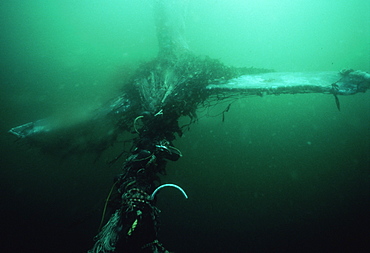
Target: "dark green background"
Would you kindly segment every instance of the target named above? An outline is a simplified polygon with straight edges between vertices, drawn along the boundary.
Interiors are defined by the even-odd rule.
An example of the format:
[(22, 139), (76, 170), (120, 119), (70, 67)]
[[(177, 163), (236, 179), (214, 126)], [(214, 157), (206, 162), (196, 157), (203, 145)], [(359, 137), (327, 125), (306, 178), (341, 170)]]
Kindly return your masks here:
[[(175, 144), (184, 154), (178, 162), (170, 162), (162, 182), (176, 183), (184, 188), (189, 196), (188, 201), (175, 189), (163, 189), (157, 199), (162, 223), (160, 237), (166, 247), (177, 252), (365, 252), (369, 245), (370, 153), (370, 96), (366, 94), (340, 98), (342, 111), (336, 109), (334, 98), (329, 95), (316, 94), (248, 98), (234, 101), (223, 123), (220, 114), (228, 105), (227, 103), (199, 111), (199, 120)], [(56, 1), (9, 1), (1, 3), (0, 26), (1, 30), (0, 139), (1, 234), (0, 247), (2, 252), (86, 252), (93, 244), (92, 238), (96, 235), (103, 205), (115, 175), (120, 172), (121, 160), (111, 168), (105, 163), (120, 152), (124, 143), (117, 144), (96, 161), (93, 155), (77, 156), (64, 159), (46, 155), (19, 142), (6, 133), (9, 128), (37, 119), (52, 116), (67, 124), (84, 117), (87, 110), (98, 107), (106, 100), (117, 95), (122, 79), (140, 62), (151, 59), (156, 55), (156, 38), (150, 1)], [(185, 6), (186, 33), (190, 48), (198, 54), (205, 54), (231, 65), (273, 68), (279, 71), (314, 71), (339, 70), (346, 67), (370, 71), (368, 1), (215, 1), (189, 1)]]

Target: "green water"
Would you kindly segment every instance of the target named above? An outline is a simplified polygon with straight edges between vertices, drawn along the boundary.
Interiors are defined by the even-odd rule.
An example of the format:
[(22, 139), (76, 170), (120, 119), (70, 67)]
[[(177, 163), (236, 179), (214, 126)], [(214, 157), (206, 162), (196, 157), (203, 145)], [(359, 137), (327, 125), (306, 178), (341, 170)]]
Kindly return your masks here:
[[(177, 252), (341, 252), (365, 252), (369, 245), (370, 149), (370, 96), (366, 94), (340, 98), (342, 111), (338, 113), (333, 96), (317, 94), (313, 95), (291, 95), (243, 99), (234, 102), (222, 123), (222, 116), (213, 117), (228, 107), (227, 103), (199, 112), (200, 120), (174, 144), (182, 151), (183, 156), (178, 162), (170, 163), (163, 181), (182, 185), (190, 198), (186, 201), (178, 191), (164, 190), (159, 194), (158, 205), (162, 211), (160, 218), (162, 222), (160, 238), (166, 247)], [(93, 156), (73, 157), (62, 161), (13, 142), (14, 138), (5, 133), (9, 128), (37, 119), (52, 116), (68, 121), (83, 117), (85, 111), (98, 107), (108, 99), (117, 95), (122, 81), (139, 64), (156, 56), (157, 46), (151, 0), (100, 1), (14, 0), (0, 3), (1, 51), (0, 115), (1, 167), (0, 171), (3, 225), (1, 229), (10, 252), (83, 252), (90, 248), (99, 223), (101, 208), (114, 176), (120, 169), (120, 163), (108, 168), (105, 161), (114, 157), (121, 148), (120, 144), (108, 151), (97, 162)], [(363, 0), (344, 1), (270, 0), (250, 1), (190, 0), (180, 4), (184, 14), (185, 33), (189, 47), (194, 53), (219, 59), (227, 65), (270, 68), (279, 71), (322, 71), (349, 68), (370, 71), (370, 2)], [(174, 8), (174, 14), (183, 12)]]

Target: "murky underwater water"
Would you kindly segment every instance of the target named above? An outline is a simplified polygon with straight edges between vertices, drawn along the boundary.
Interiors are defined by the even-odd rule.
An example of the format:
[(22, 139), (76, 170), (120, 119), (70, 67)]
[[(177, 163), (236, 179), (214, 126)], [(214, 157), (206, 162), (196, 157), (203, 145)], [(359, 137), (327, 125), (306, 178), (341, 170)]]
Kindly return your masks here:
[[(333, 96), (319, 94), (243, 98), (233, 102), (223, 121), (221, 113), (229, 105), (225, 102), (207, 110), (199, 109), (199, 121), (174, 143), (184, 154), (178, 162), (171, 162), (161, 181), (180, 184), (186, 191), (190, 199), (185, 200), (179, 192), (168, 189), (161, 192), (158, 199), (162, 222), (160, 238), (167, 248), (176, 252), (334, 252), (364, 252), (369, 243), (370, 139), (369, 93), (340, 98), (342, 111), (337, 111)], [(3, 224), (1, 228), (5, 252), (84, 252), (91, 247), (99, 225), (102, 206), (114, 178), (122, 165), (107, 166), (106, 161), (118, 154), (123, 144), (119, 143), (96, 161), (94, 156), (73, 157), (63, 160), (43, 154), (37, 150), (16, 142), (5, 132), (11, 127), (51, 115), (67, 120), (80, 117), (85, 110), (97, 107), (118, 93), (122, 81), (139, 63), (156, 57), (157, 44), (150, 1), (139, 2), (128, 0), (103, 3), (96, 1), (15, 1), (1, 4), (1, 84), (0, 88), (1, 140), (1, 191)], [(189, 46), (195, 53), (216, 58), (230, 65), (272, 68), (278, 71), (314, 71), (339, 70), (346, 67), (370, 71), (368, 1), (233, 1), (187, 1), (185, 12), (186, 32)]]

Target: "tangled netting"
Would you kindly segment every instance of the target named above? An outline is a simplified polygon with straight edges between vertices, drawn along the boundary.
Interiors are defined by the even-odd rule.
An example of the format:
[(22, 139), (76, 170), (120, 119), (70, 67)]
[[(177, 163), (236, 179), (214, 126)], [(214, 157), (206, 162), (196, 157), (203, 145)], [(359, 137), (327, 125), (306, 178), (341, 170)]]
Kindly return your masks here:
[(218, 80), (226, 80), (256, 69), (243, 69), (227, 67), (216, 60), (204, 57), (196, 57), (190, 54), (184, 54), (169, 58), (159, 58), (142, 65), (122, 90), (123, 95), (110, 105), (109, 120), (121, 131), (125, 130), (137, 133), (137, 137), (133, 141), (133, 146), (131, 154), (124, 163), (123, 173), (119, 175), (116, 182), (117, 194), (116, 205), (111, 209), (115, 210), (105, 226), (96, 238), (96, 244), (90, 252), (118, 252), (122, 249), (126, 252), (167, 252), (157, 238), (158, 230), (158, 210), (155, 206), (155, 192), (156, 184), (159, 180), (158, 173), (164, 174), (167, 161), (177, 161), (181, 156), (181, 152), (172, 144), (175, 138), (182, 135), (182, 130), (178, 123), (178, 119), (182, 116), (189, 116), (192, 122), (196, 120), (196, 109), (204, 105), (210, 94), (205, 87), (211, 82)]

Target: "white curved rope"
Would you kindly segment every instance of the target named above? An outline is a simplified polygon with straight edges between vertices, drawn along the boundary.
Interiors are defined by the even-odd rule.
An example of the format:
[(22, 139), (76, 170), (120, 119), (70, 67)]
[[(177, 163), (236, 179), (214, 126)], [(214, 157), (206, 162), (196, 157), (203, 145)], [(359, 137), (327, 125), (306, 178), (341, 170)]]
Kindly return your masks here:
[(134, 119), (134, 121), (133, 126), (135, 131), (139, 134), (140, 134), (140, 133), (136, 127), (137, 120), (142, 118), (145, 116), (141, 115), (137, 117)]
[(165, 187), (172, 187), (176, 188), (181, 191), (185, 198), (187, 199), (188, 197), (184, 190), (179, 186), (174, 184), (165, 184), (161, 185), (155, 189), (151, 195), (151, 200), (153, 200), (157, 192), (161, 189)]

